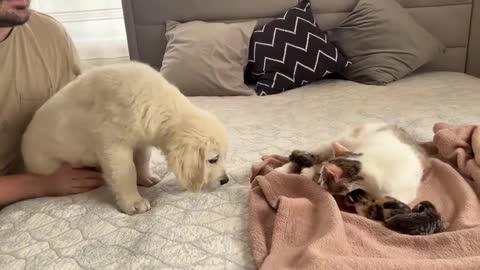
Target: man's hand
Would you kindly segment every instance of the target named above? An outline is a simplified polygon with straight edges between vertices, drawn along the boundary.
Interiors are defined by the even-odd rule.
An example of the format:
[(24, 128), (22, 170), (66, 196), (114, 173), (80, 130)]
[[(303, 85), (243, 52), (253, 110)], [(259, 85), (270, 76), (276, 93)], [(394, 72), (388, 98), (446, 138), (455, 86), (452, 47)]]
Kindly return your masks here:
[(41, 176), (29, 174), (15, 175), (0, 176), (0, 207), (19, 201), (38, 197), (53, 196), (61, 196), (80, 193), (89, 191), (99, 187), (104, 183), (100, 172), (90, 169), (75, 169), (67, 165), (62, 165), (56, 172), (49, 176)]
[(45, 191), (45, 196), (61, 196), (80, 193), (86, 192), (92, 190), (101, 186), (104, 182), (101, 173), (96, 171), (92, 169), (75, 169), (68, 165), (63, 165), (54, 173), (50, 176), (42, 177), (42, 185), (44, 185)]

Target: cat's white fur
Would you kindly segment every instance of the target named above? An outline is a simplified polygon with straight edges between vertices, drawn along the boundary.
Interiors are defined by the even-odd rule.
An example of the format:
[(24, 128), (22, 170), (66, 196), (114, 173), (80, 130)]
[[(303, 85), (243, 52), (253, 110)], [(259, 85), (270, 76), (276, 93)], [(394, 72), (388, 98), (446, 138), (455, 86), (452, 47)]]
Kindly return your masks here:
[[(360, 161), (362, 165), (359, 175), (364, 179), (361, 181), (355, 181), (347, 186), (349, 191), (359, 188), (363, 189), (375, 197), (380, 197), (389, 196), (408, 204), (414, 200), (415, 198), (424, 173), (424, 168), (422, 158), (422, 154), (413, 146), (407, 143), (399, 137), (397, 133), (385, 123), (370, 123), (361, 126), (352, 128), (332, 141), (342, 145), (352, 152), (357, 153), (361, 153), (363, 155), (350, 157), (348, 158)], [(311, 153), (327, 156), (332, 154), (332, 144), (321, 145), (322, 146)], [(301, 173), (311, 179), (318, 171), (321, 165), (317, 165), (311, 168), (304, 168)], [(277, 171), (287, 173), (291, 172), (292, 166), (291, 162), (277, 169)]]

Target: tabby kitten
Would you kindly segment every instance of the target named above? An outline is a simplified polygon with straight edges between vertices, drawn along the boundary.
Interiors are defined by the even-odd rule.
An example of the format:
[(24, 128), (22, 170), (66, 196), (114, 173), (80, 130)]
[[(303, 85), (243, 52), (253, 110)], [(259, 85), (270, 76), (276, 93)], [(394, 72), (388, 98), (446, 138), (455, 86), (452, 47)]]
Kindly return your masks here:
[(413, 235), (428, 235), (444, 231), (447, 225), (432, 203), (428, 201), (423, 201), (418, 204), (412, 209), (407, 205), (393, 198), (387, 197), (379, 199), (371, 198), (364, 190), (358, 189), (350, 192), (346, 196), (346, 205), (353, 206), (358, 214), (370, 219), (380, 221), (388, 228), (399, 233)]
[(442, 232), (446, 230), (448, 226), (447, 222), (443, 220), (441, 216), (435, 207), (432, 203), (427, 201), (421, 202), (413, 208), (411, 213), (397, 215), (390, 218), (385, 221), (384, 224), (386, 227), (397, 232), (410, 235), (427, 235)]
[(348, 193), (345, 198), (345, 203), (347, 206), (351, 206), (355, 208), (356, 212), (362, 216), (374, 220), (381, 221), (385, 221), (397, 215), (402, 214), (407, 214), (412, 212), (411, 208), (406, 204), (399, 201), (394, 198), (390, 197), (379, 198), (375, 199), (369, 196), (364, 190), (360, 189), (356, 189)]

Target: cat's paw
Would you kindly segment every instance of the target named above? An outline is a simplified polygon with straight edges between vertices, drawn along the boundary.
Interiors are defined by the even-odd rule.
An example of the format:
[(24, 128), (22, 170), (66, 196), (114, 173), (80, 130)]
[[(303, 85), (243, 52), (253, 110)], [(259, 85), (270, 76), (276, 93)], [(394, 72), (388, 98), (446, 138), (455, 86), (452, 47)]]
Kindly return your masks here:
[(300, 174), (304, 176), (310, 180), (314, 181), (316, 174), (315, 168), (311, 167), (306, 167), (301, 170)]
[(369, 200), (370, 200), (369, 196), (367, 192), (361, 189), (356, 189), (346, 194), (346, 202), (348, 205), (352, 205), (368, 201)]
[(274, 171), (276, 171), (283, 174), (289, 174), (294, 172), (293, 167), (294, 169), (294, 164), (293, 164), (290, 162), (274, 169)]
[(301, 166), (304, 167), (310, 167), (314, 165), (315, 163), (315, 156), (305, 151), (297, 150), (292, 151), (292, 152), (289, 157), (289, 161), (296, 163)]

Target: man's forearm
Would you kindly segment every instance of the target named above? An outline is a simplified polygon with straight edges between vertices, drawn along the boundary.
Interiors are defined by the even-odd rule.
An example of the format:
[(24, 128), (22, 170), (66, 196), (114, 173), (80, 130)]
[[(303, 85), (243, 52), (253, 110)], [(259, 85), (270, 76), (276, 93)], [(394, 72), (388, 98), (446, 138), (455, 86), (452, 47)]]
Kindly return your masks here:
[(0, 207), (2, 207), (15, 202), (27, 199), (39, 197), (48, 195), (47, 194), (46, 186), (43, 180), (43, 177), (29, 174), (23, 174), (19, 175), (14, 175), (0, 176)]

